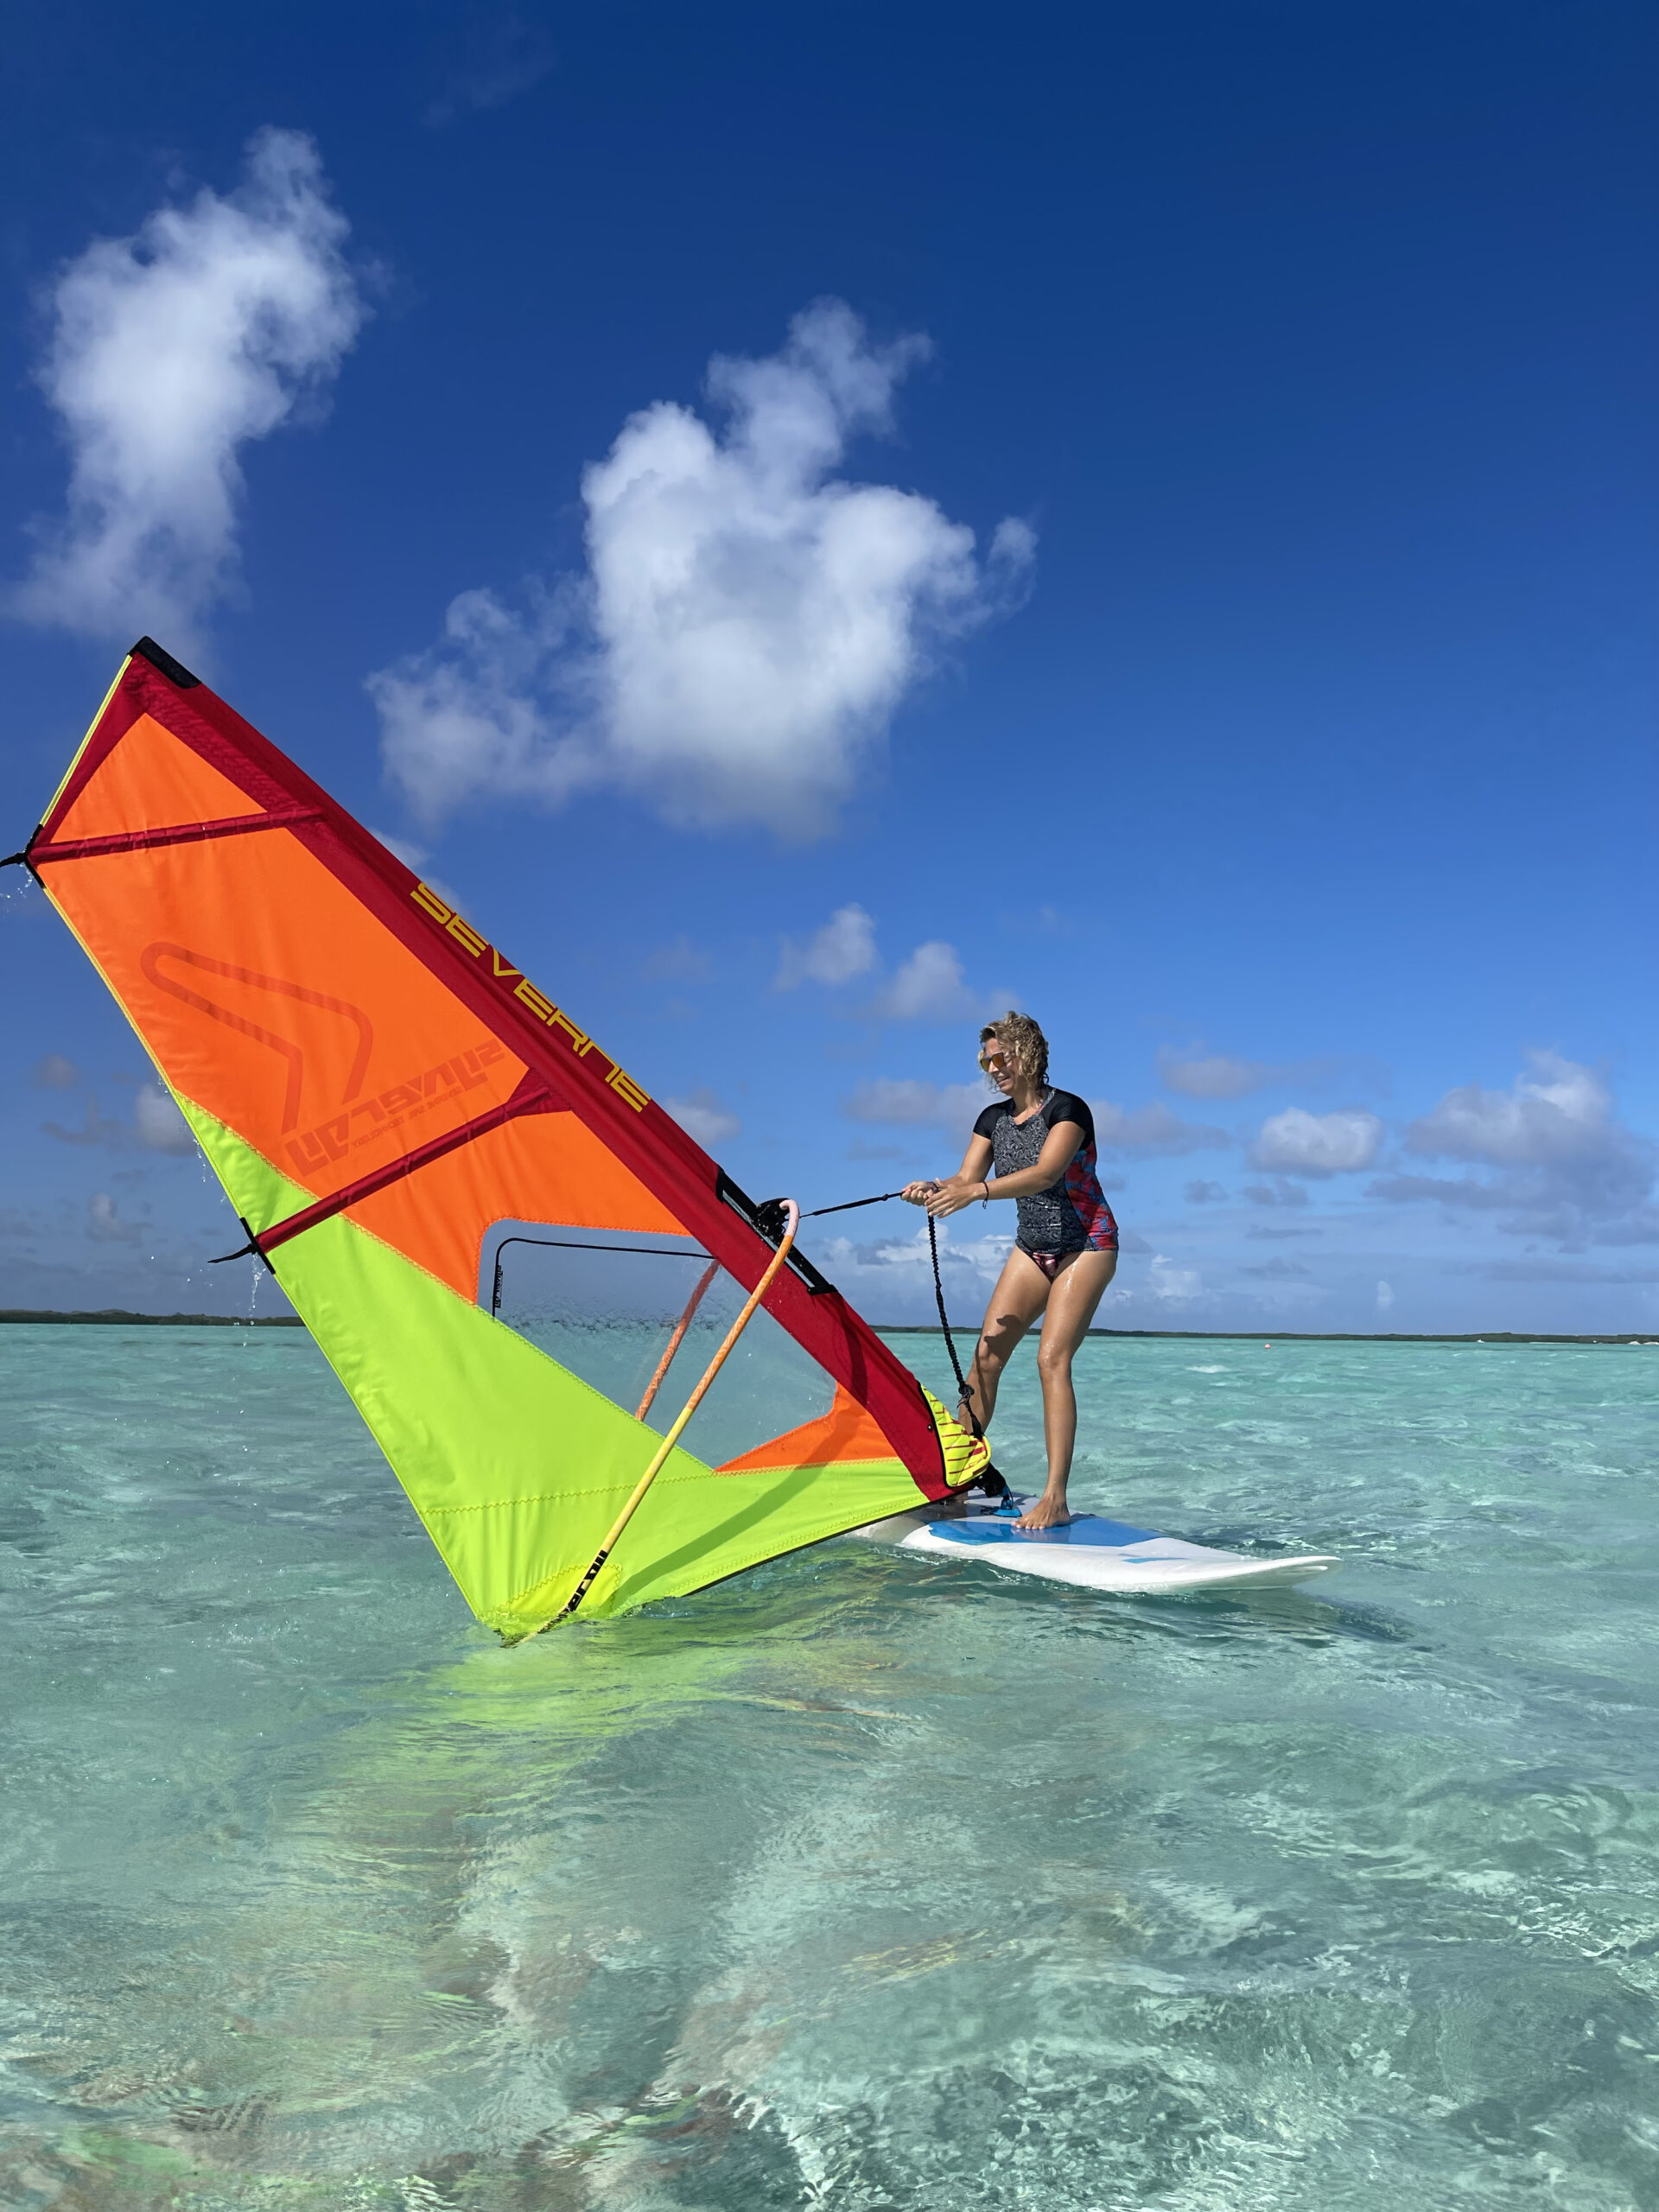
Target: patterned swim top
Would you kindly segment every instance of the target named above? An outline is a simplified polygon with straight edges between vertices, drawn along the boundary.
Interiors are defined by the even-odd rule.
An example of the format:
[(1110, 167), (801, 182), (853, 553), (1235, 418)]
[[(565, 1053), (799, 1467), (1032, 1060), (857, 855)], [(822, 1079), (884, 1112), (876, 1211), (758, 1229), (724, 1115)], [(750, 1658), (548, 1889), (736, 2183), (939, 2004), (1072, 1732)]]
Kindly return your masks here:
[(1001, 1100), (987, 1108), (975, 1123), (975, 1134), (989, 1141), (996, 1174), (1001, 1178), (1036, 1166), (1052, 1127), (1066, 1122), (1082, 1128), (1084, 1140), (1059, 1179), (1046, 1189), (1016, 1199), (1019, 1245), (1027, 1251), (1061, 1252), (1118, 1249), (1118, 1228), (1097, 1178), (1095, 1129), (1089, 1105), (1076, 1095), (1050, 1089), (1038, 1109), (1021, 1122), (1014, 1119), (1012, 1101)]

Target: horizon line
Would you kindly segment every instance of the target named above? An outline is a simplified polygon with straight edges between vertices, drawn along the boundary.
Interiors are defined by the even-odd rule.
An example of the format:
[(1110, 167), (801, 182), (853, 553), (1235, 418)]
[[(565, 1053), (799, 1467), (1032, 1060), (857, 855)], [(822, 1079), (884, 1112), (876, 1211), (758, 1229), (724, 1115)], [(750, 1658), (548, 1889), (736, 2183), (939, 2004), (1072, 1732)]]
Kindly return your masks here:
[[(1095, 1327), (1086, 1332), (1091, 1337), (1147, 1340), (1381, 1343), (1627, 1344), (1659, 1347), (1659, 1338), (1632, 1332), (1544, 1332), (1497, 1331), (1452, 1332), (1145, 1330)], [(57, 1325), (277, 1327), (305, 1329), (307, 1325), (298, 1315), (251, 1316), (176, 1313), (156, 1315), (127, 1309), (0, 1309), (0, 1325)], [(881, 1333), (932, 1336), (941, 1333), (938, 1324), (871, 1324)], [(952, 1336), (976, 1336), (976, 1329), (955, 1327)]]

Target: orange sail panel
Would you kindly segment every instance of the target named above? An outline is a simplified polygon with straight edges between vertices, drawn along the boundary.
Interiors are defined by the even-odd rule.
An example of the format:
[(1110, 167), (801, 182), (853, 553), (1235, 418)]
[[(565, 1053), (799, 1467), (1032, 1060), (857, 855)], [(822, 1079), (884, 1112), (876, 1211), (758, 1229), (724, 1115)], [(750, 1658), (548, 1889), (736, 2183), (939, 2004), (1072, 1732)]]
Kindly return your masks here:
[[(753, 1205), (588, 1030), (221, 701), (146, 639), (130, 656), (26, 856), (149, 1049), (264, 1254), (363, 1410), (475, 1611), (512, 1637), (550, 1619), (592, 1552), (591, 1531), (648, 1459), (657, 1437), (613, 1394), (480, 1308), (478, 1283), (489, 1236), (505, 1224), (557, 1224), (547, 1244), (582, 1249), (583, 1232), (671, 1240), (752, 1291), (773, 1249)], [(792, 1256), (767, 1294), (763, 1311), (823, 1377), (832, 1410), (711, 1466), (677, 1449), (583, 1611), (604, 1612), (705, 1583), (760, 1559), (958, 1487), (978, 1465), (913, 1377), (808, 1262)]]

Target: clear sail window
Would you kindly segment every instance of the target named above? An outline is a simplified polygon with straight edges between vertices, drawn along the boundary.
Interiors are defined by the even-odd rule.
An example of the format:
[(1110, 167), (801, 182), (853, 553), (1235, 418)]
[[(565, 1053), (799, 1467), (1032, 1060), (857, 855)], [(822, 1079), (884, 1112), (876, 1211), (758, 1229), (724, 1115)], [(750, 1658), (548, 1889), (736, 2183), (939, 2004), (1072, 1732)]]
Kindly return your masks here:
[[(662, 1433), (678, 1416), (747, 1300), (745, 1289), (692, 1240), (523, 1222), (497, 1223), (485, 1239), (479, 1296), (487, 1310), (566, 1369)], [(762, 1309), (754, 1315), (679, 1440), (682, 1448), (715, 1468), (830, 1410), (835, 1388), (828, 1374)]]

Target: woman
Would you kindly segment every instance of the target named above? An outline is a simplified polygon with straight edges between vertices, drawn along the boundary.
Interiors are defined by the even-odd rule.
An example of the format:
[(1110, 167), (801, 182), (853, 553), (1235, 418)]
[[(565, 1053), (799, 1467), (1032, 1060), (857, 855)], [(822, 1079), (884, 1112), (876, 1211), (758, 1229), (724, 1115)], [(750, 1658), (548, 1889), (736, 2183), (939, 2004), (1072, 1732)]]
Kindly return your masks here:
[(980, 1065), (1003, 1096), (978, 1117), (959, 1173), (943, 1182), (912, 1182), (901, 1194), (938, 1220), (976, 1203), (1011, 1198), (1017, 1205), (1018, 1234), (989, 1301), (957, 1419), (965, 1428), (988, 1428), (1001, 1375), (1014, 1348), (1039, 1315), (1044, 1317), (1038, 1359), (1043, 1398), (1048, 1476), (1042, 1497), (1014, 1525), (1031, 1531), (1066, 1524), (1071, 1518), (1065, 1500), (1077, 1421), (1071, 1363), (1115, 1272), (1119, 1243), (1116, 1225), (1096, 1176), (1093, 1117), (1083, 1099), (1047, 1086), (1047, 1042), (1035, 1020), (1013, 1012), (981, 1030)]

